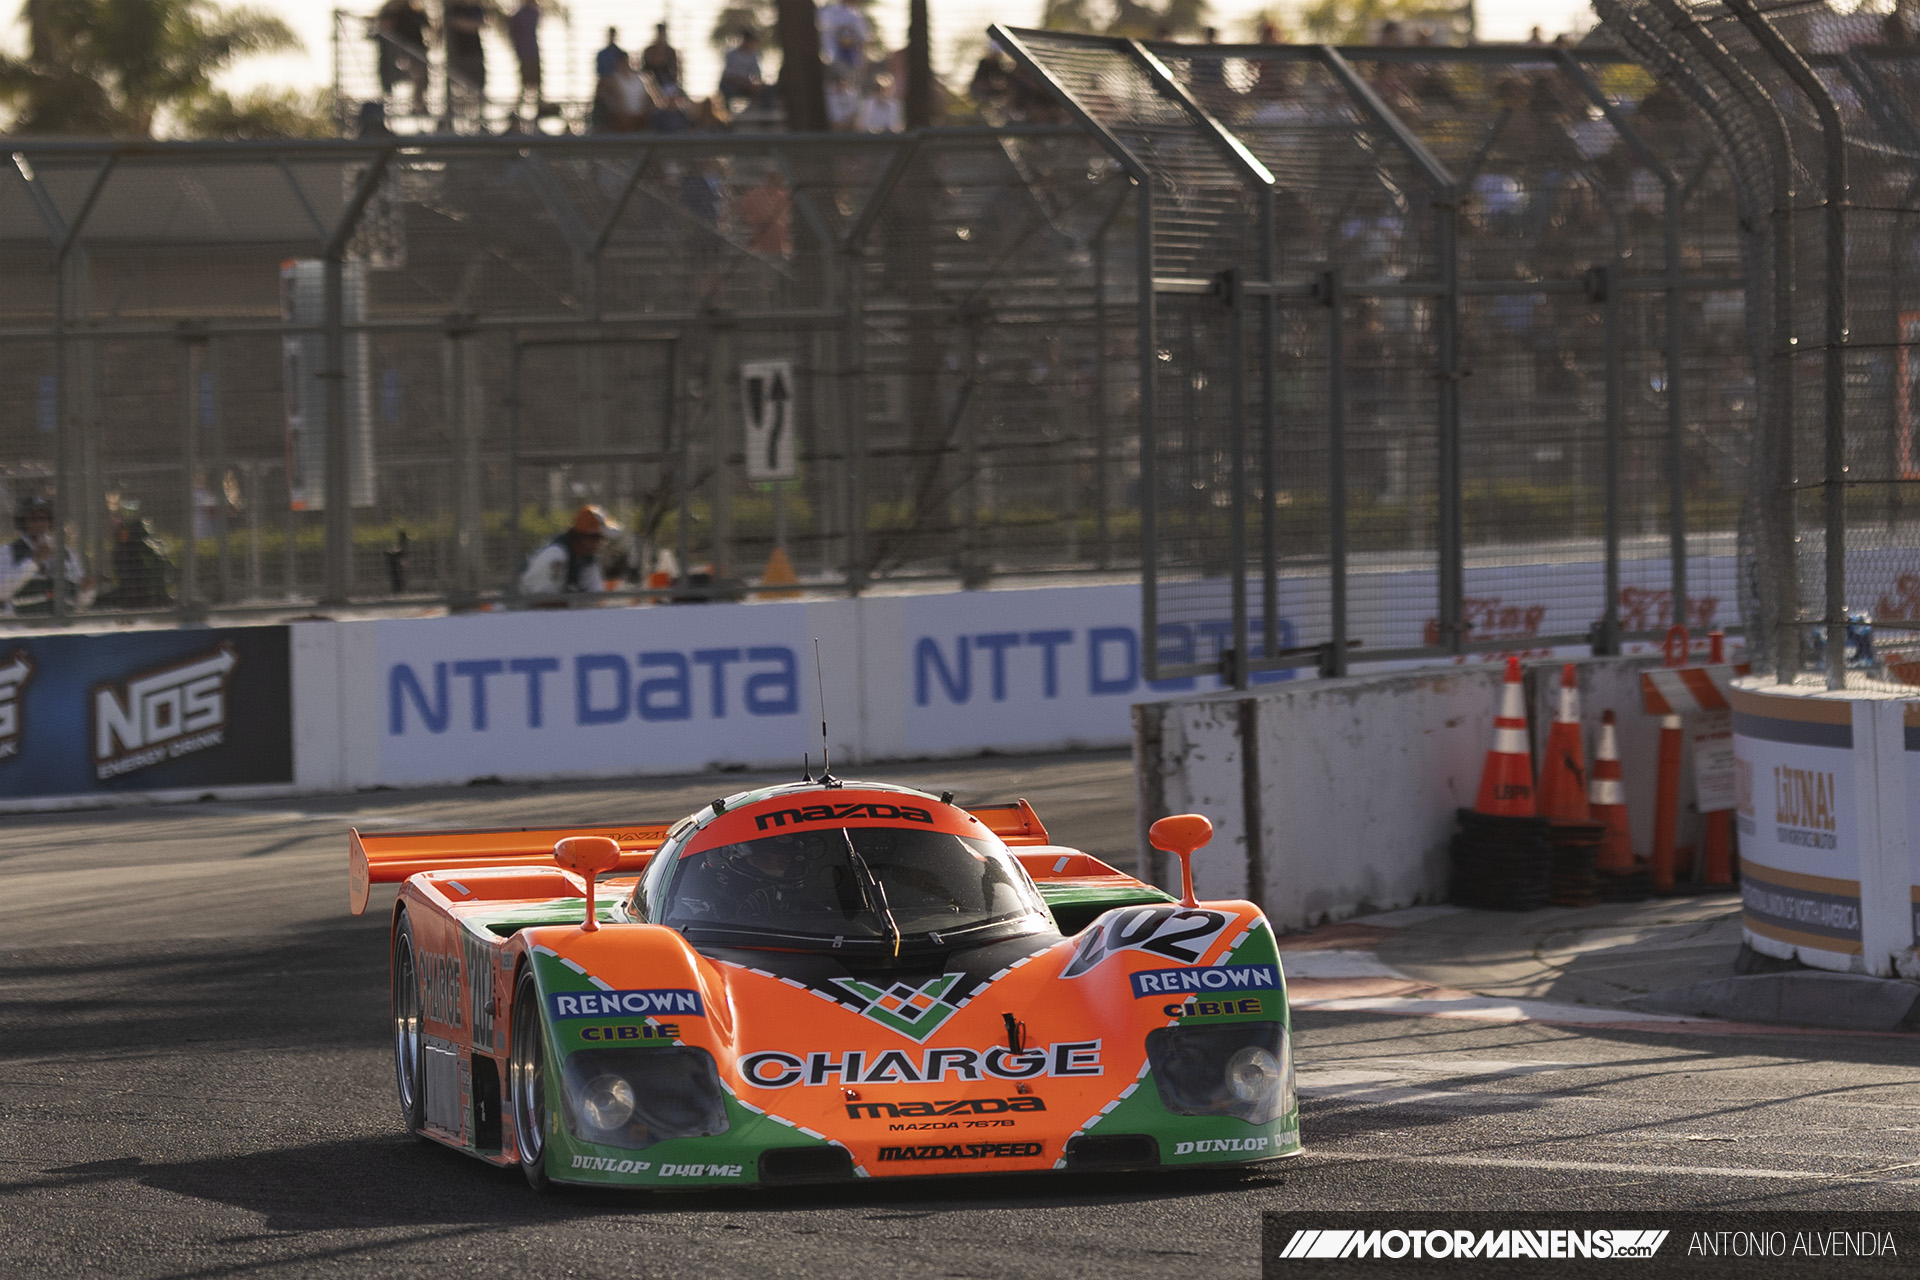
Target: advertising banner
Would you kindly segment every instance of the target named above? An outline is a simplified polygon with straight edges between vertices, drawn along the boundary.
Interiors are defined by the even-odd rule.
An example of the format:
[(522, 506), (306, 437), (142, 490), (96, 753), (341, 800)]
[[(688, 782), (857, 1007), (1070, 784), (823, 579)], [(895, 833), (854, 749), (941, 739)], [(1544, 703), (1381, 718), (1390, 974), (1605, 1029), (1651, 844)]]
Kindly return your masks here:
[(289, 634), (285, 626), (11, 637), (0, 639), (0, 797), (43, 797), (119, 791), (147, 792), (251, 784), (287, 784), (293, 782)]
[(1856, 956), (1862, 953), (1860, 842), (1850, 704), (1809, 698), (1763, 697), (1736, 689), (1732, 698), (1745, 930), (1774, 945), (1766, 950), (1797, 949), (1807, 963), (1821, 964), (1822, 956)]

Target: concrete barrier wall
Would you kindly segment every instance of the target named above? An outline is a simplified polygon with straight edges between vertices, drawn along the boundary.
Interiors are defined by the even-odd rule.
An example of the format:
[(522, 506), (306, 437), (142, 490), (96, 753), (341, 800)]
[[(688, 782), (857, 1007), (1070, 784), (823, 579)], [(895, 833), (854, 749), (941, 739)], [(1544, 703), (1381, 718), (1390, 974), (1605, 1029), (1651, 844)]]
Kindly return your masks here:
[[(1196, 889), (1207, 895), (1252, 897), (1281, 925), (1299, 927), (1367, 912), (1445, 900), (1448, 876), (1447, 848), (1458, 808), (1472, 804), (1492, 732), (1502, 668), (1489, 664), (1353, 679), (1304, 681), (1247, 694), (1217, 693), (1140, 705), (1134, 710), (1143, 851), (1145, 826), (1163, 814), (1197, 810), (1215, 821), (1214, 843), (1195, 858)], [(1603, 710), (1616, 711), (1636, 850), (1650, 848), (1659, 722), (1643, 713), (1638, 674), (1652, 659), (1620, 658), (1576, 662), (1590, 755)], [(1537, 755), (1557, 699), (1560, 663), (1542, 662), (1526, 668)], [(1688, 811), (1691, 786), (1683, 790), (1682, 843), (1693, 840), (1699, 820)], [(1250, 730), (1251, 760), (1241, 749), (1243, 725)]]

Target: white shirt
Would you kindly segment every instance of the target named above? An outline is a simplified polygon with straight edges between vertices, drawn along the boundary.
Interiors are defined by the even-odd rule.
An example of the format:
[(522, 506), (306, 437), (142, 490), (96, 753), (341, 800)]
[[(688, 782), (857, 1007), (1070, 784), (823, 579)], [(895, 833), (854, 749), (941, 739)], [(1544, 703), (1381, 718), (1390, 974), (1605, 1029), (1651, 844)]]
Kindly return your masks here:
[[(549, 542), (529, 558), (520, 580), (520, 592), (524, 595), (555, 595), (567, 590), (566, 583), (569, 549), (563, 542)], [(583, 567), (579, 573), (577, 589), (584, 592), (601, 592), (606, 589), (599, 565), (596, 561)]]
[[(31, 580), (49, 577), (47, 569), (33, 555), (26, 537), (17, 537), (0, 549), (0, 617), (13, 615), (13, 599)], [(83, 560), (75, 547), (67, 546), (65, 553), (65, 580), (69, 587), (78, 590), (77, 607), (85, 608), (92, 604), (95, 593), (86, 583), (86, 574)]]

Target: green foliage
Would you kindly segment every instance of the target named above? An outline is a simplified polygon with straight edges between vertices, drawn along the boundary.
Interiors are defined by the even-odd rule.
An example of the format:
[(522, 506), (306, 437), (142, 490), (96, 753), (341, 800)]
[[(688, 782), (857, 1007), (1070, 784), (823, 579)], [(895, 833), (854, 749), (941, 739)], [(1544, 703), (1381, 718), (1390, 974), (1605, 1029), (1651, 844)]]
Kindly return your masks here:
[(238, 98), (218, 89), (178, 113), (182, 133), (193, 138), (229, 140), (267, 140), (333, 137), (335, 129), (330, 91), (303, 92), (260, 88)]
[(298, 49), (301, 43), (285, 23), (269, 13), (245, 7), (226, 8), (207, 0), (26, 0), (20, 15), (28, 34), (26, 56), (0, 55), (0, 97), (15, 110), (9, 130), (19, 134), (150, 137), (164, 111), (185, 115), (214, 98), (213, 77), (248, 55)]
[(719, 10), (709, 35), (710, 44), (722, 51), (728, 50), (743, 31), (752, 30), (760, 36), (764, 53), (777, 27), (777, 7), (771, 0), (730, 0)]

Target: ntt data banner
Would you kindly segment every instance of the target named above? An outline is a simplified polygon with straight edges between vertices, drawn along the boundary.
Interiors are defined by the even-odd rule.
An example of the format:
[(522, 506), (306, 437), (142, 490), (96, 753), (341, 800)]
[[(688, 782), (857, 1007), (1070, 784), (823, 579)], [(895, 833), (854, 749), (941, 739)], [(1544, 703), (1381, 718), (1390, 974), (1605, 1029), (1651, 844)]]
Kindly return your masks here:
[(1625, 1211), (1402, 1213), (1270, 1212), (1264, 1214), (1261, 1244), (1263, 1280), (1374, 1276), (1598, 1277), (1696, 1280), (1830, 1277), (1910, 1276), (1920, 1247), (1920, 1215), (1908, 1212), (1656, 1212)]
[[(822, 712), (837, 760), (1123, 745), (1130, 740), (1130, 704), (1142, 698), (1220, 686), (1215, 679), (1143, 681), (1138, 587), (1114, 586), (812, 602), (550, 611), (342, 623), (300, 647), (302, 705), (338, 699), (337, 709), (315, 713), (340, 725), (339, 783), (400, 785), (472, 780), (685, 772), (726, 765), (773, 766), (820, 760)], [(1209, 619), (1163, 627), (1163, 643), (1205, 644)]]
[(288, 628), (271, 626), (246, 628), (0, 637), (0, 798), (55, 797), (107, 792), (159, 792), (208, 787), (293, 782)]

